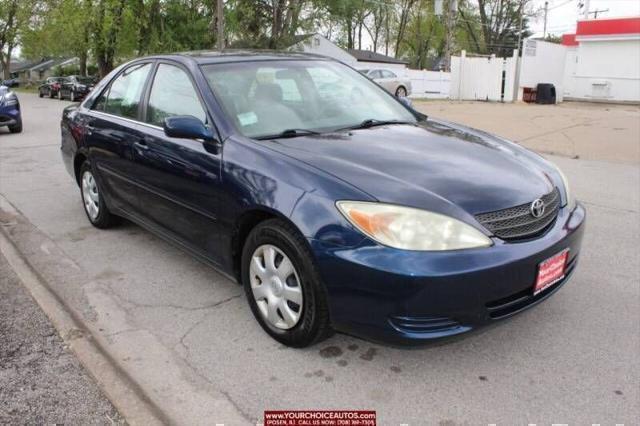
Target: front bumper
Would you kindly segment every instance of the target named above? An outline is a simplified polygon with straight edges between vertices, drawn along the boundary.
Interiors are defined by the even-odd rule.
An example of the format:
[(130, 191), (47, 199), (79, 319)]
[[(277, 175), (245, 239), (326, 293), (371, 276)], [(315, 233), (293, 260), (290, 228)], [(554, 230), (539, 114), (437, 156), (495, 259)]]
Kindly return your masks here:
[(20, 107), (18, 103), (17, 105), (5, 106), (0, 106), (0, 127), (5, 126), (12, 126), (20, 123), (21, 119)]
[[(454, 336), (492, 324), (537, 304), (555, 292), (567, 281), (575, 270), (580, 251), (586, 213), (579, 203), (572, 213), (562, 208), (553, 226), (542, 236), (526, 242), (509, 243), (496, 239), (493, 247), (458, 251), (436, 252), (404, 251), (382, 246), (369, 240), (355, 248), (342, 248), (315, 240), (310, 241), (323, 279), (327, 286), (332, 321), (335, 329), (369, 339), (394, 344), (413, 344)], [(567, 272), (564, 279), (533, 297), (533, 289), (539, 263), (568, 247), (569, 253)]]

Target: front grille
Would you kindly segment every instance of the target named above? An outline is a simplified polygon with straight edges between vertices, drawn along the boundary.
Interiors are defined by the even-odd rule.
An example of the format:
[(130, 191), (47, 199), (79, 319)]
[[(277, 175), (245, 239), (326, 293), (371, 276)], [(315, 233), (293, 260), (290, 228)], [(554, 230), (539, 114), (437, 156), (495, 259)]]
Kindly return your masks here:
[(557, 217), (560, 205), (560, 194), (556, 187), (553, 191), (545, 195), (541, 198), (545, 205), (545, 210), (543, 215), (537, 219), (531, 212), (531, 202), (514, 207), (487, 213), (479, 214), (475, 216), (478, 221), (496, 236), (505, 240), (514, 240), (531, 238), (539, 235), (548, 229)]

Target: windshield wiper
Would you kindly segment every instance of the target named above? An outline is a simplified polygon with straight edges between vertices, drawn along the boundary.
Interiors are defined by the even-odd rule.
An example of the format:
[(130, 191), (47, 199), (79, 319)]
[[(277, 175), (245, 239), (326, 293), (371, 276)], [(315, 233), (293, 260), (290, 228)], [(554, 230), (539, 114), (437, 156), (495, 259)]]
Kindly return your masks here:
[(342, 128), (335, 130), (337, 131), (348, 130), (365, 129), (370, 128), (375, 126), (379, 126), (393, 124), (406, 124), (415, 125), (416, 123), (414, 122), (398, 120), (386, 120), (370, 119), (366, 119), (360, 123), (355, 125)]
[(319, 135), (322, 133), (307, 129), (301, 129), (293, 128), (291, 129), (287, 129), (277, 134), (256, 137), (255, 139), (262, 140), (274, 139), (283, 138), (290, 138), (309, 135)]

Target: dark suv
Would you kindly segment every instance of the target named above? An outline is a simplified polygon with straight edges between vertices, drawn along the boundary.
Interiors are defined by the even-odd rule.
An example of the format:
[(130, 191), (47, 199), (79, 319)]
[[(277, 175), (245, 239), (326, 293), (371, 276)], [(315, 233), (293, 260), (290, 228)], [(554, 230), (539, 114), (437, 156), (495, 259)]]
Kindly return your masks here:
[(58, 99), (61, 100), (67, 98), (73, 102), (83, 99), (93, 88), (95, 85), (95, 80), (91, 77), (85, 77), (72, 75), (66, 78), (61, 84), (58, 94)]

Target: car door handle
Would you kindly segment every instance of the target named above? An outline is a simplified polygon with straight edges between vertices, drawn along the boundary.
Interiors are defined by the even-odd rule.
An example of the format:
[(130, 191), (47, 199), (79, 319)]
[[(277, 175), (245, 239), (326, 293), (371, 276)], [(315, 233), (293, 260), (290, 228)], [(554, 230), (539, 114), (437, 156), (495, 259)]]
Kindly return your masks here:
[(149, 150), (149, 146), (147, 144), (144, 140), (140, 140), (142, 141), (138, 141), (133, 144), (135, 148), (139, 149), (140, 150), (145, 150), (143, 151)]

